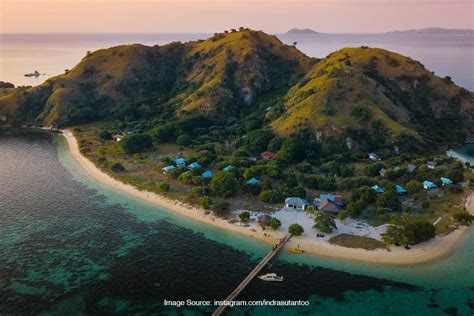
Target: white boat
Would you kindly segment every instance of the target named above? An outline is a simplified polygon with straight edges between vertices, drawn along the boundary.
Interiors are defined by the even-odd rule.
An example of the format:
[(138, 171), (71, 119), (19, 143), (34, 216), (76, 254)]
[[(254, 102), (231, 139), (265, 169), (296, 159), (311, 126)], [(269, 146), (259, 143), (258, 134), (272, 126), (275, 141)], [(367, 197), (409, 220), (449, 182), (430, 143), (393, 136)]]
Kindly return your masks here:
[(258, 276), (258, 278), (264, 281), (276, 281), (281, 282), (285, 279), (281, 276), (277, 276), (277, 274), (273, 273), (269, 273), (264, 275)]

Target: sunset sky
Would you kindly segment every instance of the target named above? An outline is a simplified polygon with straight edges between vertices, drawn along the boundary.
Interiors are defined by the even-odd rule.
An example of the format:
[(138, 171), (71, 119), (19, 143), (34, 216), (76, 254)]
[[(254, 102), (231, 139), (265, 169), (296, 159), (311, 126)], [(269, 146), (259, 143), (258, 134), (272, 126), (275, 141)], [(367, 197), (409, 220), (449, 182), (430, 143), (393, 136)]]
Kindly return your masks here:
[(423, 28), (432, 26), (450, 28), (473, 28), (474, 14), (473, 0), (144, 0), (140, 1), (126, 0), (0, 0), (0, 33), (27, 32), (104, 32), (187, 33), (214, 32), (235, 27), (243, 26), (275, 33), (285, 32), (291, 28), (311, 28), (318, 31), (336, 33), (361, 32), (380, 32), (400, 29)]

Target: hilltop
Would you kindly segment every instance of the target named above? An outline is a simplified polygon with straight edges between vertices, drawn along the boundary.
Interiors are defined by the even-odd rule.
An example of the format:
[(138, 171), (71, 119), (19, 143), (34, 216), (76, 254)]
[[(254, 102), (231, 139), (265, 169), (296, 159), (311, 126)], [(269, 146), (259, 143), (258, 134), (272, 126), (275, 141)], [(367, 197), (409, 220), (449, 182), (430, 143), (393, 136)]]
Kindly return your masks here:
[(174, 131), (166, 140), (177, 141), (176, 126), (192, 122), (186, 132), (192, 135), (194, 129), (203, 135), (208, 135), (212, 127), (218, 125), (236, 126), (232, 133), (242, 133), (241, 126), (252, 123), (253, 128), (244, 127), (247, 131), (258, 128), (270, 130), (279, 137), (287, 138), (304, 130), (327, 139), (335, 139), (341, 149), (347, 136), (367, 148), (398, 145), (415, 147), (446, 146), (463, 140), (465, 136), (473, 132), (474, 100), (472, 93), (455, 85), (449, 77), (439, 78), (425, 68), (422, 64), (407, 57), (381, 49), (363, 47), (342, 49), (320, 60), (306, 56), (295, 47), (283, 44), (278, 38), (259, 31), (243, 30), (218, 33), (208, 39), (184, 43), (176, 42), (162, 46), (124, 45), (87, 53), (77, 66), (61, 75), (48, 79), (43, 85), (32, 88), (2, 89), (0, 96), (0, 116), (6, 116), (6, 123), (11, 125), (28, 123), (44, 125), (68, 126), (86, 123), (117, 120), (128, 127), (138, 129), (168, 128)]

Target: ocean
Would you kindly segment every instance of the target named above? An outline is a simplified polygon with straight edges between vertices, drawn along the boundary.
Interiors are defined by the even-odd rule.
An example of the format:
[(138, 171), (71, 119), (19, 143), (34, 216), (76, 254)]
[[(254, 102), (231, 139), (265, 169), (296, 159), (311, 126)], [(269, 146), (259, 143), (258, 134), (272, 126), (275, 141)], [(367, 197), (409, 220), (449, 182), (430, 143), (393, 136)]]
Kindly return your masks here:
[[(36, 85), (40, 84), (52, 76), (64, 73), (64, 69), (70, 69), (76, 65), (87, 52), (118, 45), (137, 43), (148, 45), (161, 45), (174, 41), (187, 41), (207, 38), (212, 34), (0, 34), (0, 81), (8, 81), (18, 85)], [(407, 35), (359, 34), (324, 34), (322, 35), (277, 35), (284, 43), (291, 44), (296, 41), (299, 49), (310, 56), (321, 58), (336, 50), (346, 47), (353, 47), (366, 46), (383, 48), (400, 53), (420, 61), (430, 70), (442, 77), (450, 75), (455, 83), (474, 92), (474, 37), (469, 35)], [(24, 77), (24, 74), (33, 72), (36, 70), (45, 75), (37, 78), (33, 77)]]
[[(146, 203), (102, 185), (85, 173), (71, 156), (62, 137), (42, 132), (22, 130), (14, 132), (0, 132), (0, 315), (109, 315), (113, 314), (168, 315), (204, 315), (214, 311), (212, 307), (185, 306), (178, 309), (164, 306), (164, 300), (209, 300), (225, 298), (267, 252), (270, 246), (252, 239), (187, 219), (159, 207)], [(229, 315), (472, 315), (474, 307), (474, 233), (471, 227), (450, 254), (434, 262), (408, 266), (380, 265), (340, 260), (306, 254), (298, 256), (284, 251), (274, 258), (265, 272), (274, 272), (285, 277), (285, 282), (277, 283), (254, 280), (238, 300), (309, 300), (309, 307), (258, 307), (242, 306), (229, 309)]]

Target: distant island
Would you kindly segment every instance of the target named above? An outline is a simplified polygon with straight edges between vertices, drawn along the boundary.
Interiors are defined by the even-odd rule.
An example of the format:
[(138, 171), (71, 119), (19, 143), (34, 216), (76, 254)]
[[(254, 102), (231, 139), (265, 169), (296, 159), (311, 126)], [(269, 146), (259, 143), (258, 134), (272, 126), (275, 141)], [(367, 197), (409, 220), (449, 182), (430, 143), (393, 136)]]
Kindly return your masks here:
[(417, 34), (438, 35), (474, 35), (474, 30), (472, 29), (450, 29), (435, 27), (429, 27), (431, 28), (414, 29), (397, 31), (393, 31), (384, 33), (385, 34)]
[(294, 29), (291, 29), (285, 34), (290, 35), (311, 35), (322, 34), (322, 33), (314, 31), (315, 30), (309, 29), (302, 29), (292, 28)]

